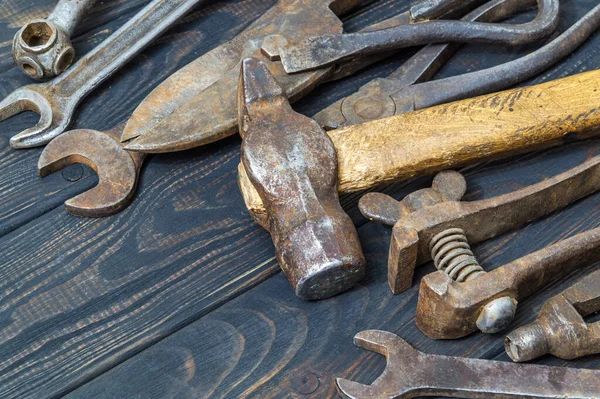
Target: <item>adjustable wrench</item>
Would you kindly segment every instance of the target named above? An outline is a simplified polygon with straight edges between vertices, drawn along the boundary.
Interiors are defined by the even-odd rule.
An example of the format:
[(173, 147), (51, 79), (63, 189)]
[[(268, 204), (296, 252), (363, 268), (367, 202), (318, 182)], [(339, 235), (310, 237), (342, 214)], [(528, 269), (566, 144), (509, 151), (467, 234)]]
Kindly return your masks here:
[(513, 361), (518, 362), (528, 361), (548, 353), (564, 359), (572, 359), (593, 354), (600, 353), (600, 321), (588, 324), (584, 317), (600, 311), (600, 269), (581, 279), (575, 284), (546, 302), (543, 306), (535, 322), (521, 327), (512, 332), (506, 337), (505, 344), (506, 352)]
[(0, 121), (24, 111), (33, 111), (41, 115), (37, 125), (12, 137), (9, 144), (14, 148), (26, 148), (44, 145), (65, 131), (69, 124), (76, 107), (84, 97), (121, 67), (198, 3), (207, 4), (214, 0), (153, 0), (118, 30), (56, 79), (49, 82), (28, 85), (15, 90), (0, 103)]
[(501, 399), (518, 398), (551, 398), (588, 399), (600, 397), (600, 371), (596, 370), (523, 364), (425, 354), (415, 349), (395, 334), (378, 330), (368, 330), (357, 333), (354, 340), (356, 346), (384, 355), (387, 359), (387, 367), (381, 375), (371, 386), (340, 378), (336, 380), (338, 391), (345, 399), (391, 399), (412, 398), (424, 396), (443, 396), (480, 399), (489, 398)]
[(37, 80), (47, 80), (60, 74), (72, 64), (75, 54), (70, 38), (74, 31), (76, 26), (96, 0), (60, 0), (46, 19), (34, 19), (21, 28), (14, 37), (12, 48), (13, 58), (20, 69), (27, 75)]

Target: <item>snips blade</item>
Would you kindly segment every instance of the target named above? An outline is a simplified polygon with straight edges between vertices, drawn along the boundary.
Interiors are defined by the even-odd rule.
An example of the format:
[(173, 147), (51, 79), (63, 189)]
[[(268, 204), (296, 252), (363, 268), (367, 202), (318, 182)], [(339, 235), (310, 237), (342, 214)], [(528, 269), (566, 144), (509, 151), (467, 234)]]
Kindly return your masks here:
[(197, 59), (173, 75), (154, 90), (135, 111), (125, 128), (122, 141), (132, 140), (124, 147), (128, 150), (152, 153), (179, 151), (210, 143), (237, 132), (237, 110), (236, 95), (240, 63), (245, 58), (251, 57), (263, 61), (290, 97), (297, 98), (313, 88), (330, 74), (331, 67), (292, 76), (286, 74), (276, 56), (270, 58), (269, 54), (275, 54), (282, 42), (287, 44), (316, 35), (342, 33), (344, 27), (337, 16), (369, 0), (282, 0), (238, 36)]

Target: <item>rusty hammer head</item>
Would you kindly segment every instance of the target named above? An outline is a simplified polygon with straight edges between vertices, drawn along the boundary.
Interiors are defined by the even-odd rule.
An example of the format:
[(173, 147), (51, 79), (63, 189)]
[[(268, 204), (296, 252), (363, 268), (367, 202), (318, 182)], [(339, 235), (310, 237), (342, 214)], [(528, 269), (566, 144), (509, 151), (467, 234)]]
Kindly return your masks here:
[(275, 245), (277, 257), (283, 270), (298, 296), (305, 299), (320, 299), (332, 296), (351, 287), (363, 277), (365, 272), (365, 261), (354, 225), (339, 203), (337, 184), (337, 159), (335, 150), (329, 136), (311, 119), (293, 111), (283, 90), (272, 75), (266, 65), (254, 59), (245, 59), (242, 63), (239, 88), (239, 125), (242, 138), (242, 164), (247, 177), (265, 205), (266, 213), (262, 225), (268, 229)]

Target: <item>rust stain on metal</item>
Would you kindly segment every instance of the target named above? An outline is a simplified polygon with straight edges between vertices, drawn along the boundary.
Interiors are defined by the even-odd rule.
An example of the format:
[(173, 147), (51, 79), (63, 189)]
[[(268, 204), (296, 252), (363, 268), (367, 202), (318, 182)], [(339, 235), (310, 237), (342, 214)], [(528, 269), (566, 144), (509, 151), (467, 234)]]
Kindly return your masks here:
[[(476, 201), (461, 201), (443, 194), (455, 189), (451, 179), (437, 177), (432, 188), (421, 190), (411, 195), (401, 202), (395, 200), (382, 194), (367, 194), (360, 199), (359, 208), (366, 217), (391, 225), (396, 214), (401, 216), (395, 220), (390, 247), (388, 269), (388, 279), (392, 292), (400, 293), (411, 287), (415, 267), (431, 260), (430, 243), (436, 235), (451, 228), (461, 228), (471, 244), (477, 243), (509, 231), (562, 208), (577, 200), (600, 190), (600, 157), (595, 157), (580, 165), (552, 178), (522, 189), (492, 198)], [(411, 204), (410, 213), (393, 211), (393, 202), (400, 209), (406, 209), (407, 202)], [(457, 196), (462, 190), (462, 182), (461, 189), (456, 191)], [(382, 201), (386, 207), (381, 206)]]
[(391, 399), (412, 398), (426, 396), (448, 396), (466, 398), (548, 398), (590, 399), (600, 397), (600, 371), (596, 370), (555, 367), (445, 356), (426, 354), (415, 349), (397, 335), (379, 330), (368, 330), (357, 333), (354, 339), (354, 345), (385, 356), (387, 360), (385, 371), (371, 384), (367, 385), (340, 378), (336, 380), (338, 391), (342, 397), (350, 399)]
[(37, 80), (47, 80), (59, 75), (71, 65), (75, 57), (75, 52), (70, 39), (76, 26), (96, 0), (60, 0), (47, 18), (43, 19), (34, 19), (29, 22), (18, 31), (13, 40), (12, 50), (13, 58), (20, 69), (28, 76)]
[(266, 65), (255, 59), (245, 59), (242, 64), (239, 88), (239, 124), (242, 137), (242, 163), (249, 180), (265, 204), (266, 213), (263, 226), (268, 229), (275, 245), (277, 257), (296, 294), (302, 298), (311, 300), (326, 298), (348, 289), (361, 280), (365, 272), (365, 261), (354, 225), (340, 205), (337, 190), (337, 159), (333, 144), (327, 134), (311, 119), (293, 111), (282, 88), (276, 81)]
[(281, 47), (279, 54), (286, 72), (295, 73), (329, 66), (344, 62), (349, 59), (401, 48), (432, 43), (467, 42), (519, 45), (539, 40), (551, 34), (558, 27), (560, 0), (538, 0), (539, 13), (533, 21), (518, 25), (485, 23), (465, 21), (441, 20), (394, 27), (371, 32), (360, 32), (348, 34), (333, 34), (312, 37), (299, 43)]
[(566, 290), (547, 301), (543, 306), (535, 322), (521, 327), (512, 332), (506, 337), (505, 344), (506, 352), (513, 361), (518, 362), (528, 361), (547, 354), (570, 360), (589, 355), (600, 353), (600, 321), (591, 324), (587, 324), (584, 317), (600, 311), (600, 271), (596, 271), (582, 279)]
[(208, 3), (213, 0), (153, 0), (118, 30), (55, 79), (49, 82), (27, 85), (17, 89), (0, 102), (0, 121), (4, 120), (24, 111), (32, 111), (40, 114), (40, 120), (37, 125), (12, 137), (10, 141), (10, 146), (17, 149), (34, 147), (43, 145), (64, 132), (69, 125), (75, 109), (84, 97), (126, 63), (194, 6), (200, 2)]
[(128, 150), (154, 153), (178, 151), (210, 143), (237, 133), (237, 83), (241, 60), (249, 57), (261, 60), (282, 87), (291, 101), (299, 99), (331, 75), (333, 69), (329, 68), (289, 76), (283, 69), (277, 55), (279, 46), (295, 43), (310, 36), (343, 32), (343, 26), (338, 16), (369, 0), (283, 0), (270, 9), (259, 19), (232, 40), (216, 48), (184, 67), (156, 88), (135, 111), (124, 130), (122, 141), (132, 140), (125, 146)]
[(132, 201), (137, 185), (139, 174), (145, 155), (125, 151), (119, 141), (117, 135), (91, 130), (74, 130), (65, 133), (52, 141), (45, 147), (40, 157), (37, 168), (39, 176), (44, 177), (69, 165), (75, 163), (85, 164), (95, 170), (99, 177), (99, 182), (97, 186), (66, 201), (64, 206), (68, 212), (76, 216), (95, 217), (104, 217), (117, 213), (126, 207)]

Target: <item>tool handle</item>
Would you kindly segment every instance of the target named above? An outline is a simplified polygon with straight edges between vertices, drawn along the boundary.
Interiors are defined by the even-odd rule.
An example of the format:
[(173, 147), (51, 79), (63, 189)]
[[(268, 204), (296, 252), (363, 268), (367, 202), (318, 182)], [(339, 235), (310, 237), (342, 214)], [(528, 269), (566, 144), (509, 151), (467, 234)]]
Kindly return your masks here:
[[(454, 397), (469, 398), (487, 398), (492, 397), (505, 398), (591, 398), (600, 396), (600, 371), (596, 370), (546, 366), (529, 364), (517, 364), (506, 362), (464, 358), (428, 355), (422, 354), (415, 363), (429, 364), (429, 369), (435, 373), (431, 378), (431, 386), (413, 390), (413, 394), (428, 396), (446, 395)], [(460, 375), (456, 374), (460, 369)]]
[(70, 68), (54, 82), (57, 94), (64, 97), (73, 97), (81, 99), (111, 75), (115, 71), (132, 59), (135, 55), (162, 33), (199, 2), (208, 3), (214, 0), (154, 0), (139, 12), (108, 38)]
[(502, 92), (447, 104), (329, 132), (338, 155), (340, 191), (346, 193), (367, 189), (379, 185), (420, 175), (457, 167), (493, 158), (498, 158), (548, 147), (568, 141), (592, 137), (600, 131), (600, 112), (596, 111), (600, 98), (600, 71), (592, 71), (534, 86), (509, 90)]
[(47, 19), (52, 22), (62, 30), (66, 35), (70, 37), (80, 20), (84, 17), (88, 10), (92, 7), (96, 0), (60, 0), (55, 7)]

